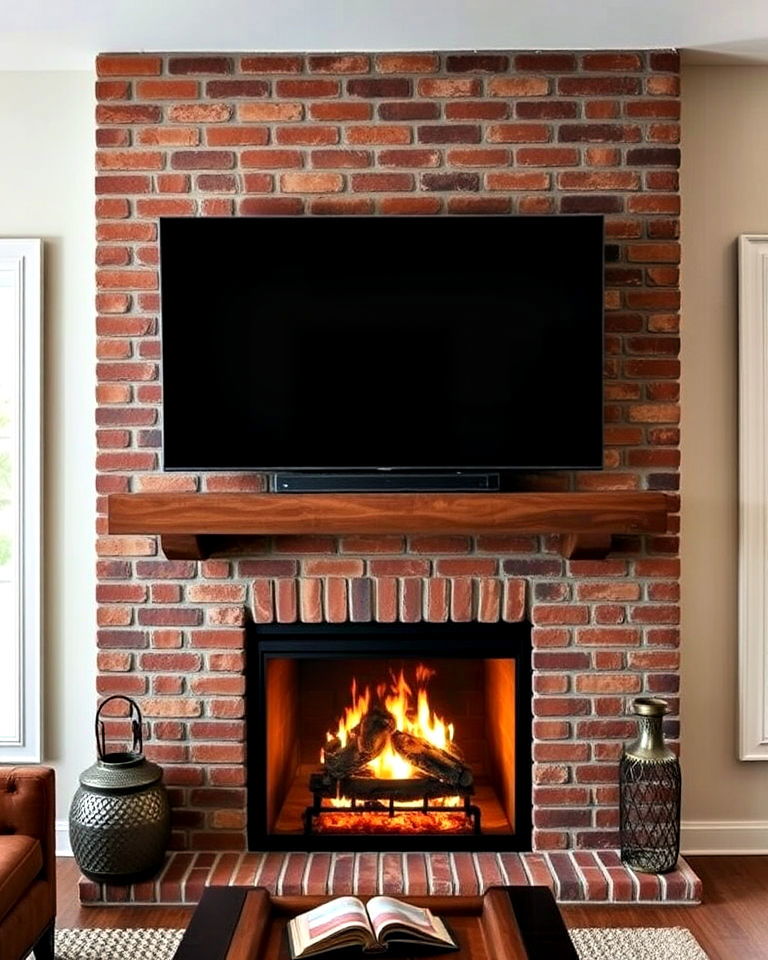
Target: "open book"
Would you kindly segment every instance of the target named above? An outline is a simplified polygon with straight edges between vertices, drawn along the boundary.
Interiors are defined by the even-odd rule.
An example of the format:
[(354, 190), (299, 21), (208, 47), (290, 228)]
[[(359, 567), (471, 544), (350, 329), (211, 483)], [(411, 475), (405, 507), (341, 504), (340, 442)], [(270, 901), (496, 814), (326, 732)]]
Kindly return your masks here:
[(389, 942), (400, 942), (424, 944), (450, 949), (459, 949), (442, 920), (429, 911), (387, 896), (376, 896), (364, 903), (356, 897), (342, 896), (297, 916), (288, 923), (287, 927), (292, 957), (296, 960), (343, 947), (358, 946), (367, 952), (386, 952)]

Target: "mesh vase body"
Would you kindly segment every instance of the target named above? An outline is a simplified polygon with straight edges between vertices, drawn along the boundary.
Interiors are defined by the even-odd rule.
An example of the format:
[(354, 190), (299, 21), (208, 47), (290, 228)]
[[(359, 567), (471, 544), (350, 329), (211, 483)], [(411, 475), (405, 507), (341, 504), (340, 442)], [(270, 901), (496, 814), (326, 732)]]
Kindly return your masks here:
[(71, 805), (69, 821), (71, 845), (76, 862), (86, 876), (96, 881), (125, 884), (153, 875), (162, 865), (170, 834), (170, 807), (166, 789), (161, 782), (162, 772), (158, 766), (139, 757), (117, 762), (98, 762), (83, 772)]
[(625, 748), (620, 765), (620, 824), (621, 858), (629, 866), (642, 872), (662, 873), (674, 869), (679, 855), (681, 775), (679, 760), (663, 741), (662, 718), (667, 709), (666, 701), (651, 699), (635, 700), (635, 710), (639, 719), (638, 739)]
[(70, 814), (70, 836), (74, 856), (82, 872), (91, 879), (119, 884), (132, 882), (154, 874), (162, 866), (170, 832), (170, 810), (165, 787), (160, 783), (132, 792), (97, 792), (81, 785), (73, 799)]

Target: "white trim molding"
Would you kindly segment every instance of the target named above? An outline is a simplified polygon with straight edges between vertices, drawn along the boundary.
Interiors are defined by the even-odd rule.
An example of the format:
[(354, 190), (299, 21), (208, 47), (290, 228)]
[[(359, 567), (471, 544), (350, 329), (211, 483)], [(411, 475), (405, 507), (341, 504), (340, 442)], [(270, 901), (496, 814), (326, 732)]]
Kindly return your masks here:
[(765, 401), (768, 391), (768, 235), (741, 235), (739, 241), (739, 754), (742, 760), (768, 760), (768, 527), (768, 408)]
[(681, 851), (685, 856), (694, 855), (727, 855), (731, 854), (760, 855), (768, 854), (768, 821), (683, 821), (681, 825)]
[(57, 857), (73, 857), (73, 851), (71, 845), (68, 819), (57, 819), (55, 822), (55, 852)]
[(14, 378), (17, 388), (14, 400), (15, 428), (13, 442), (12, 502), (16, 505), (14, 525), (13, 576), (13, 622), (3, 627), (10, 646), (5, 651), (2, 669), (13, 669), (17, 686), (14, 701), (17, 713), (14, 730), (6, 731), (0, 742), (0, 762), (40, 762), (42, 754), (42, 581), (42, 259), (43, 245), (40, 239), (0, 239), (0, 271), (14, 295)]

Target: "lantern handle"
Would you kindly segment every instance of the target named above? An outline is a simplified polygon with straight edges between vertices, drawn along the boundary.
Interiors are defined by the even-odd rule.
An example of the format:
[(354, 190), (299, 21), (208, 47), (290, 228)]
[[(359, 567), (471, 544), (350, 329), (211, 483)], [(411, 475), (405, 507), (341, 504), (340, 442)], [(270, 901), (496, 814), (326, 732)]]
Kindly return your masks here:
[(95, 730), (98, 759), (103, 762), (107, 756), (106, 745), (105, 723), (100, 718), (101, 712), (108, 703), (115, 700), (123, 700), (129, 702), (131, 709), (130, 713), (132, 737), (132, 752), (140, 758), (143, 754), (143, 724), (141, 712), (136, 702), (127, 696), (119, 695), (112, 695), (104, 700), (97, 709), (95, 721)]

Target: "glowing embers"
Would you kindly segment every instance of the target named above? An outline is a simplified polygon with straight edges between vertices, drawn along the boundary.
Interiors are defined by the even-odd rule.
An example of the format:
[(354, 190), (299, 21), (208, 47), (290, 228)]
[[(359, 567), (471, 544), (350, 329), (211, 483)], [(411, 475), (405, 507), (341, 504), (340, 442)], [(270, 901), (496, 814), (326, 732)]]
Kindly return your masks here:
[(433, 811), (425, 813), (417, 809), (396, 811), (393, 815), (386, 811), (359, 807), (354, 812), (322, 807), (316, 817), (313, 833), (326, 835), (340, 834), (370, 834), (409, 835), (447, 833), (454, 834), (469, 834), (479, 832), (479, 810), (471, 804), (469, 814), (461, 807), (450, 811)]
[(378, 684), (374, 700), (367, 685), (361, 695), (354, 677), (351, 685), (352, 702), (339, 720), (335, 732), (326, 733), (326, 743), (320, 753), (321, 771), (311, 774), (309, 784), (314, 803), (305, 810), (304, 823), (306, 833), (388, 833), (403, 834), (480, 832), (480, 809), (469, 802), (474, 790), (472, 773), (454, 739), (454, 725), (437, 716), (430, 707), (427, 686), (435, 672), (418, 663), (415, 669), (415, 697), (403, 670), (390, 676), (389, 684)]

